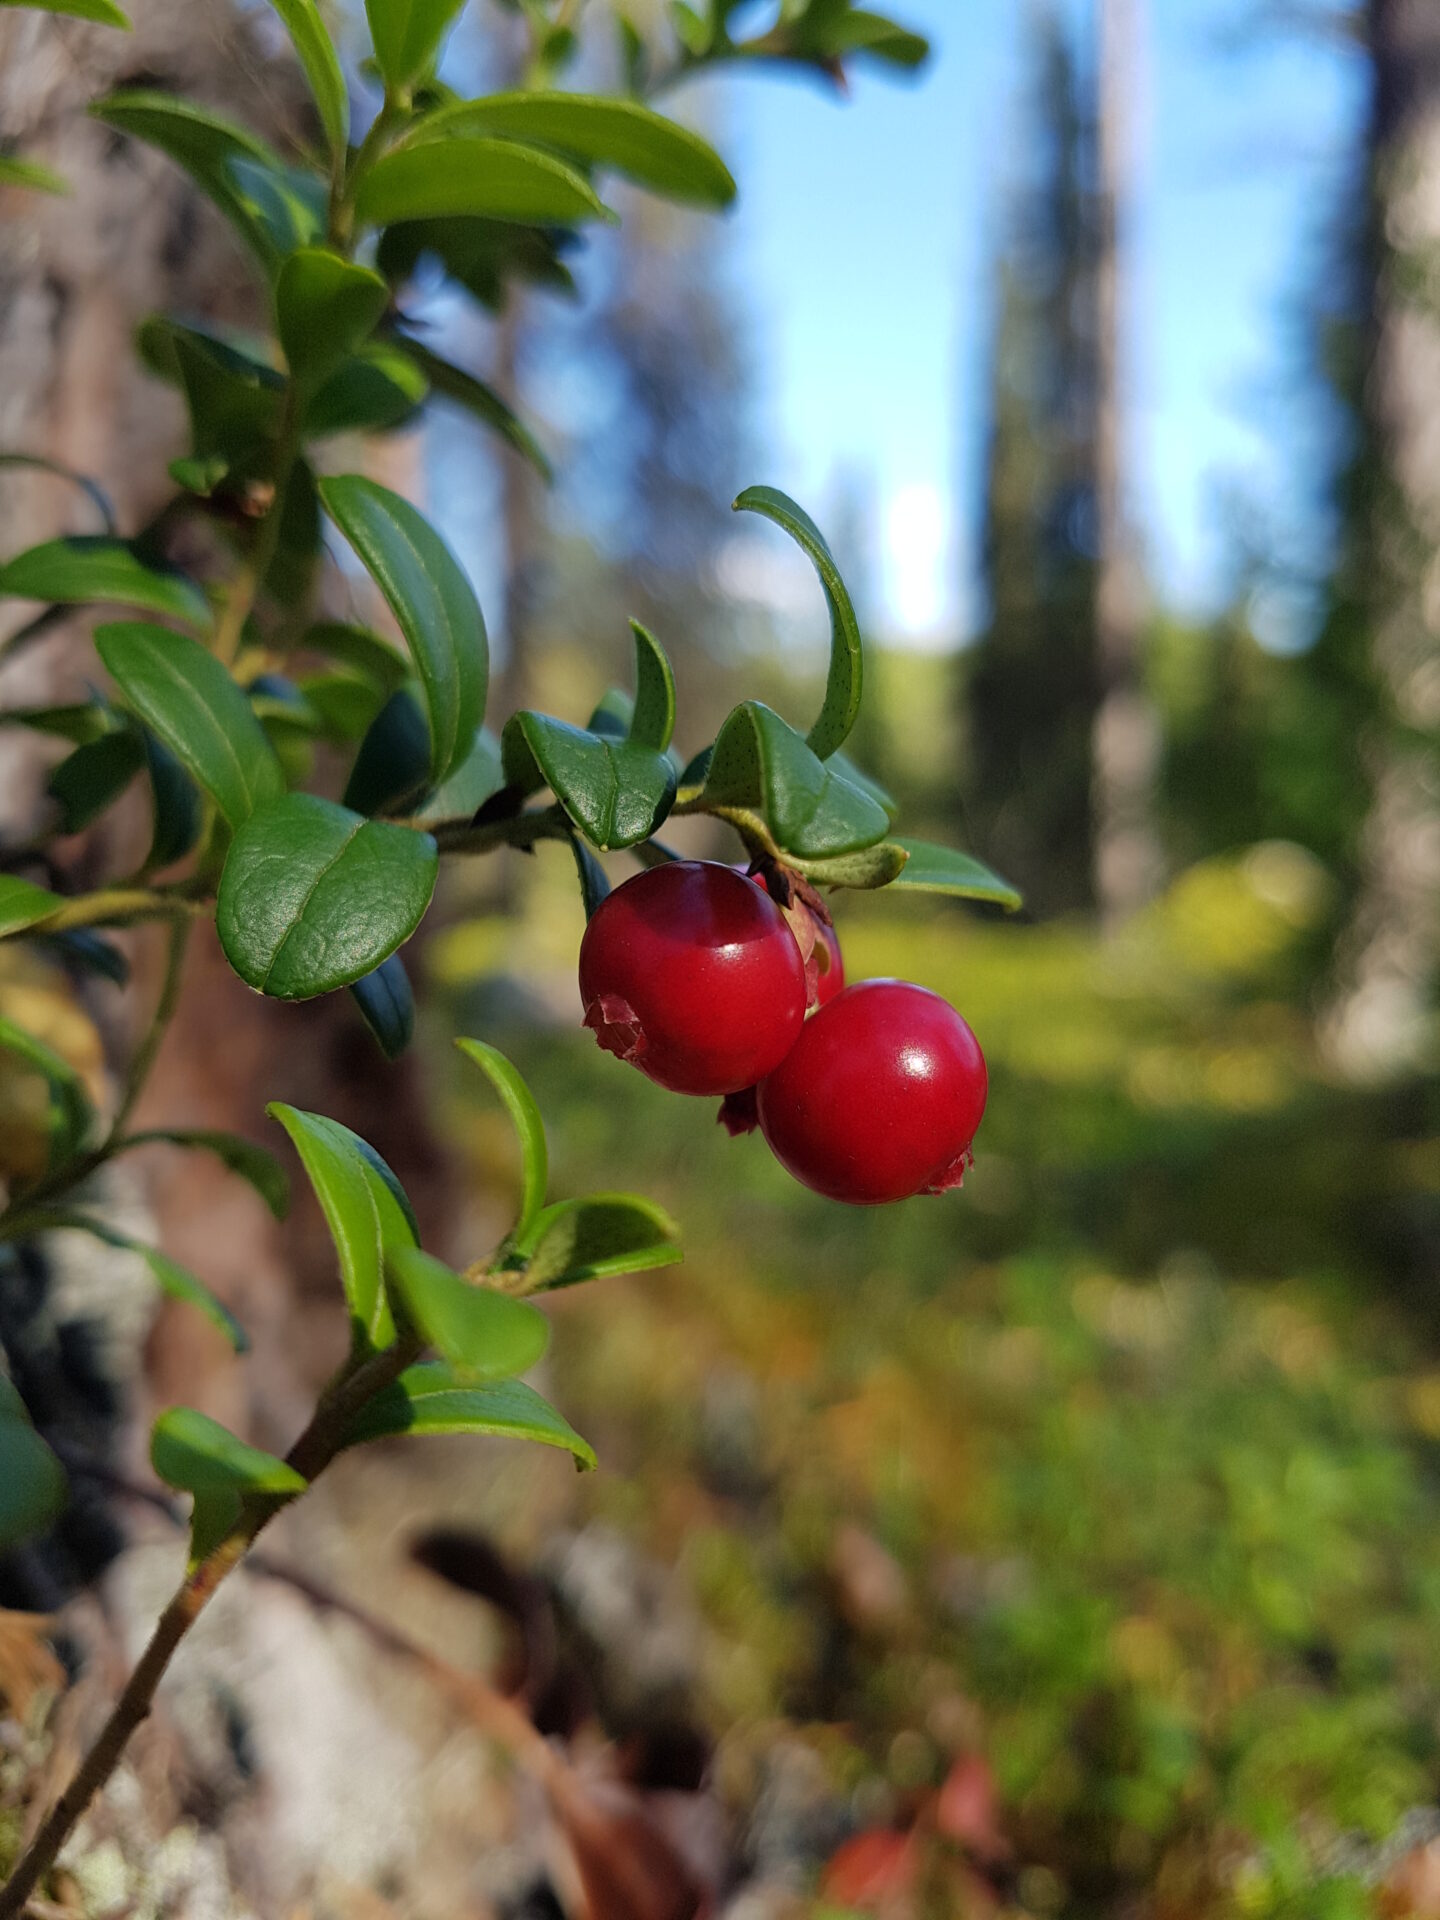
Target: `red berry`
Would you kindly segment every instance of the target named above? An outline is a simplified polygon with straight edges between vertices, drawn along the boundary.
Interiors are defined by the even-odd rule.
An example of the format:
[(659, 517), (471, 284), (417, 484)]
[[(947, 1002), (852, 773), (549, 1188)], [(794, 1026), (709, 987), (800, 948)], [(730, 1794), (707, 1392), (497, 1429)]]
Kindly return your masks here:
[(592, 915), (579, 952), (579, 981), (587, 1025), (595, 1029), (599, 1044), (673, 1091), (700, 1095), (727, 1094), (752, 1085), (782, 1061), (805, 1023), (806, 968), (785, 917), (767, 894), (725, 865), (678, 861), (644, 871), (617, 888)]
[(985, 1107), (988, 1075), (979, 1045), (965, 1021), (940, 997), (918, 986), (894, 980), (871, 980), (847, 988), (811, 1018), (784, 1062), (758, 1087), (759, 1124), (774, 1154), (798, 1181), (825, 1195), (852, 1204), (878, 1204), (958, 1185), (971, 1158), (970, 1148)]

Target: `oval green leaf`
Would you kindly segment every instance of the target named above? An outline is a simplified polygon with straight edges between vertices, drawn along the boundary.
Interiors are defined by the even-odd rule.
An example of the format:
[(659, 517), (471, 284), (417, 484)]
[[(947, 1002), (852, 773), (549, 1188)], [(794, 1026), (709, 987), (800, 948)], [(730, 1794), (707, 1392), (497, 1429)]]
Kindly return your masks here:
[(44, 919), (64, 905), (63, 897), (17, 876), (0, 874), (0, 938), (17, 933)]
[(49, 1163), (52, 1168), (80, 1149), (95, 1117), (89, 1094), (77, 1072), (53, 1049), (9, 1020), (0, 1017), (0, 1049), (15, 1055), (46, 1080), (49, 1093), (48, 1126), (51, 1141)]
[(137, 1247), (162, 1292), (168, 1297), (197, 1309), (218, 1328), (236, 1352), (245, 1352), (249, 1346), (248, 1336), (237, 1318), (198, 1277), (157, 1249)]
[(490, 220), (547, 227), (612, 216), (581, 173), (549, 153), (508, 140), (460, 136), (396, 149), (382, 158), (364, 178), (356, 198), (356, 213), (362, 224), (381, 226), (404, 220), (457, 216), (482, 216)]
[(893, 843), (909, 856), (893, 884), (903, 890), (923, 891), (991, 902), (1013, 912), (1024, 904), (1019, 891), (972, 856), (926, 841), (898, 836)]
[(517, 1379), (490, 1386), (473, 1386), (460, 1381), (448, 1365), (438, 1361), (409, 1368), (393, 1386), (382, 1391), (353, 1420), (346, 1433), (347, 1446), (397, 1435), (475, 1434), (522, 1439), (568, 1450), (582, 1469), (594, 1468), (596, 1461), (594, 1451), (540, 1395)]
[(349, 985), (377, 967), (413, 934), (433, 895), (438, 866), (436, 843), (428, 834), (365, 818), (314, 795), (290, 794), (263, 806), (237, 831), (222, 874), (217, 903), (217, 930), (227, 956), (240, 977), (257, 990), (282, 999), (308, 998)]
[[(122, 727), (102, 734), (99, 738), (81, 745), (51, 770), (46, 783), (46, 791), (61, 809), (60, 832), (77, 833), (90, 824), (122, 794), (146, 763), (145, 749), (137, 729)], [(178, 640), (181, 636), (172, 634), (167, 637)]]
[(535, 1218), (528, 1233), (517, 1239), (511, 1253), (525, 1262), (526, 1292), (554, 1290), (599, 1277), (651, 1269), (677, 1263), (684, 1258), (677, 1225), (661, 1207), (640, 1197), (626, 1194), (604, 1194), (553, 1203)]
[(209, 617), (208, 604), (198, 586), (180, 574), (159, 571), (142, 562), (128, 544), (105, 536), (68, 536), (29, 548), (0, 567), (0, 594), (59, 604), (106, 603), (141, 609), (194, 625), (206, 625)]
[(276, 328), (293, 377), (305, 383), (314, 385), (366, 342), (384, 313), (390, 293), (385, 281), (371, 269), (353, 264), (325, 248), (302, 248), (286, 258), (276, 279), (275, 292)]
[(708, 763), (701, 800), (702, 807), (753, 809), (760, 813), (778, 848), (805, 858), (825, 858), (870, 846), (884, 837), (890, 821), (881, 805), (820, 760), (802, 738), (769, 708), (753, 700), (736, 708), (721, 727)]
[(639, 621), (631, 620), (636, 650), (636, 690), (628, 738), (638, 745), (651, 748), (662, 753), (671, 745), (676, 717), (676, 695), (673, 671), (661, 644)]
[(18, 1400), (8, 1381), (0, 1377), (6, 1390), (0, 1402), (0, 1552), (6, 1552), (49, 1526), (64, 1511), (69, 1495), (67, 1479), (60, 1461), (31, 1425)]
[(371, 343), (339, 365), (314, 394), (304, 412), (304, 430), (308, 438), (321, 439), (341, 433), (381, 433), (405, 423), (426, 398), (429, 383), (411, 352), (384, 342)]
[(676, 772), (669, 758), (653, 749), (574, 727), (545, 714), (523, 711), (511, 716), (502, 733), (502, 758), (507, 783), (529, 793), (549, 785), (569, 817), (594, 845), (603, 850), (629, 846), (648, 837), (670, 812), (676, 793)]
[(296, 1470), (274, 1455), (248, 1445), (211, 1417), (190, 1408), (174, 1407), (159, 1415), (151, 1432), (151, 1461), (157, 1474), (168, 1486), (194, 1494), (299, 1494), (308, 1484)]
[(543, 1206), (548, 1182), (548, 1151), (542, 1116), (527, 1085), (517, 1068), (497, 1049), (483, 1041), (461, 1037), (454, 1042), (458, 1049), (485, 1073), (506, 1108), (520, 1142), (522, 1163), (521, 1209), (513, 1234), (524, 1235)]
[(410, 1322), (450, 1365), (457, 1380), (482, 1385), (515, 1378), (539, 1361), (549, 1342), (549, 1322), (536, 1308), (480, 1284), (469, 1282), (440, 1262), (416, 1248), (398, 1248), (389, 1254), (385, 1270)]

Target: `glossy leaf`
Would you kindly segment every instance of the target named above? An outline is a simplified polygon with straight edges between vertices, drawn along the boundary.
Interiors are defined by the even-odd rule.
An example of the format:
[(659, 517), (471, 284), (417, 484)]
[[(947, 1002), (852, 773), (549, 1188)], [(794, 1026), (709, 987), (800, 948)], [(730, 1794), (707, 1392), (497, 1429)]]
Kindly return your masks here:
[(244, 694), (224, 666), (197, 641), (144, 623), (118, 623), (96, 629), (96, 649), (126, 701), (212, 798), (228, 823), (238, 827), (258, 807), (283, 792), (284, 778), (276, 755)]
[(385, 1247), (414, 1243), (412, 1226), (393, 1198), (382, 1214), (380, 1194), (392, 1191), (378, 1177), (373, 1152), (348, 1129), (332, 1119), (275, 1102), (266, 1111), (286, 1129), (301, 1159), (334, 1242), (357, 1345), (361, 1350), (382, 1350), (394, 1341), (395, 1329), (383, 1280)]
[(137, 731), (127, 727), (108, 731), (95, 740), (82, 745), (55, 766), (47, 778), (46, 791), (59, 805), (61, 814), (60, 831), (67, 834), (82, 831), (119, 798), (145, 764), (145, 749)]
[(302, 66), (318, 110), (332, 156), (343, 162), (346, 154), (349, 126), (348, 94), (340, 60), (315, 0), (270, 0), (285, 25)]
[(390, 1283), (408, 1321), (449, 1364), (457, 1381), (484, 1385), (513, 1378), (529, 1370), (542, 1356), (549, 1341), (549, 1322), (536, 1308), (483, 1285), (466, 1280), (439, 1261), (415, 1248), (398, 1248), (389, 1254), (386, 1265)]
[(522, 1181), (520, 1213), (514, 1231), (518, 1235), (526, 1232), (543, 1207), (548, 1183), (548, 1152), (542, 1116), (523, 1077), (506, 1056), (487, 1043), (471, 1038), (456, 1039), (457, 1048), (486, 1075), (506, 1108), (521, 1147)]
[(357, 1415), (347, 1431), (347, 1446), (397, 1435), (478, 1434), (527, 1440), (568, 1450), (583, 1470), (596, 1466), (595, 1452), (539, 1394), (517, 1379), (483, 1387), (465, 1384), (443, 1361), (411, 1367), (390, 1387), (380, 1393)]
[(717, 737), (705, 776), (703, 799), (706, 806), (757, 810), (780, 849), (810, 859), (856, 851), (884, 837), (889, 821), (882, 806), (818, 759), (803, 739), (771, 710), (758, 702), (746, 702), (731, 712)]
[(325, 248), (303, 248), (288, 256), (281, 267), (275, 285), (276, 328), (293, 377), (310, 385), (315, 383), (366, 342), (385, 311), (389, 295), (386, 283), (374, 270), (353, 264)]
[(487, 728), (478, 729), (470, 751), (445, 781), (431, 792), (415, 817), (425, 822), (473, 818), (483, 804), (504, 785), (500, 743)]
[(373, 343), (343, 362), (318, 389), (305, 409), (304, 426), (308, 438), (320, 439), (341, 433), (377, 433), (392, 430), (408, 420), (425, 399), (429, 389), (426, 378), (413, 355), (387, 343)]
[(71, 188), (63, 177), (45, 165), (12, 154), (0, 153), (0, 187), (14, 187), (44, 192), (61, 197), (68, 196)]
[(166, 1144), (185, 1150), (199, 1150), (214, 1155), (232, 1172), (247, 1182), (258, 1194), (277, 1220), (286, 1217), (289, 1204), (289, 1181), (282, 1167), (268, 1150), (249, 1140), (225, 1131), (204, 1129), (155, 1129), (126, 1135), (126, 1148), (151, 1144)]
[(65, 904), (62, 897), (17, 876), (0, 873), (0, 938), (19, 932), (44, 919)]
[(29, 548), (0, 567), (0, 594), (59, 604), (103, 603), (123, 605), (203, 626), (208, 621), (209, 607), (198, 586), (179, 574), (159, 571), (142, 562), (128, 544), (103, 536), (68, 536)]
[(198, 1277), (157, 1249), (138, 1247), (160, 1290), (168, 1297), (197, 1309), (218, 1328), (236, 1352), (245, 1352), (249, 1346), (248, 1335), (234, 1315)]
[(0, 1554), (46, 1529), (64, 1511), (69, 1499), (68, 1480), (58, 1458), (30, 1423), (19, 1397), (7, 1379), (0, 1375)]
[(317, 795), (291, 794), (265, 804), (237, 831), (222, 874), (217, 905), (217, 927), (222, 945), (234, 969), (251, 987), (280, 999), (308, 998), (350, 984), (374, 970), (414, 932), (433, 894), (438, 865), (438, 851), (430, 835), (387, 823), (368, 820)]
[(653, 635), (637, 621), (631, 620), (636, 649), (636, 691), (628, 738), (636, 744), (663, 752), (670, 746), (676, 718), (676, 696), (673, 672), (663, 649)]
[(611, 215), (582, 174), (552, 154), (512, 141), (475, 136), (460, 136), (397, 148), (379, 160), (363, 180), (356, 198), (357, 217), (366, 225), (387, 225), (393, 222), (454, 216), (481, 216), (494, 220), (542, 226), (563, 225)]
[(24, 6), (110, 26), (127, 31), (131, 30), (131, 21), (113, 0), (0, 0), (0, 4), (7, 6)]
[(442, 781), (468, 752), (484, 715), (488, 678), (488, 647), (482, 615), (470, 582), (440, 537), (420, 513), (396, 493), (360, 476), (346, 475), (321, 481), (320, 491), (327, 511), (370, 571), (405, 634), (425, 690), (431, 728), (431, 771), (434, 782)]
[(0, 1050), (14, 1055), (45, 1079), (49, 1090), (50, 1166), (55, 1166), (80, 1149), (95, 1117), (89, 1095), (78, 1073), (53, 1049), (9, 1020), (0, 1016)]
[(897, 801), (880, 783), (862, 769), (842, 750), (829, 756), (828, 763), (831, 768), (882, 806), (892, 821), (897, 817), (900, 809)]
[(894, 843), (909, 856), (894, 884), (903, 890), (924, 891), (992, 902), (1012, 911), (1023, 905), (1022, 895), (1016, 889), (972, 856), (927, 841), (898, 836)]
[(528, 91), (499, 94), (441, 109), (422, 121), (415, 137), (419, 141), (468, 135), (490, 135), (538, 145), (591, 166), (611, 169), (643, 187), (683, 203), (710, 208), (726, 207), (735, 198), (735, 182), (719, 155), (698, 135), (633, 100), (555, 92)]
[(464, 408), (526, 459), (547, 483), (554, 477), (551, 463), (528, 427), (498, 393), (484, 381), (446, 361), (409, 335), (400, 335), (406, 353), (422, 371), (434, 392)]
[(526, 1291), (542, 1291), (571, 1286), (598, 1277), (651, 1269), (680, 1262), (684, 1258), (677, 1226), (662, 1208), (640, 1197), (623, 1194), (605, 1194), (554, 1203), (540, 1211), (525, 1234), (516, 1236), (510, 1252), (525, 1263)]
[(502, 735), (502, 758), (507, 783), (528, 794), (548, 785), (577, 827), (601, 850), (628, 846), (649, 836), (670, 811), (676, 792), (676, 773), (670, 760), (652, 749), (577, 728), (549, 716), (526, 711), (511, 716)]
[(761, 486), (745, 490), (734, 503), (735, 510), (754, 512), (776, 523), (794, 539), (814, 565), (824, 591), (831, 622), (831, 654), (825, 699), (820, 716), (808, 734), (806, 743), (819, 759), (825, 760), (844, 744), (858, 716), (862, 694), (863, 664), (861, 637), (853, 605), (830, 550), (816, 525), (795, 502), (777, 489)]
[(409, 688), (401, 688), (383, 705), (361, 742), (343, 796), (343, 805), (368, 816), (401, 811), (416, 800), (428, 785), (430, 766), (430, 735), (424, 714)]
[(218, 1493), (251, 1494), (298, 1494), (308, 1485), (302, 1476), (278, 1457), (248, 1445), (216, 1421), (193, 1409), (175, 1406), (160, 1415), (151, 1432), (151, 1460), (156, 1473), (166, 1485), (197, 1495)]
[(463, 4), (463, 0), (364, 0), (377, 62), (390, 92), (402, 93), (429, 68), (453, 19)]
[(391, 1060), (399, 1058), (408, 1047), (413, 1036), (416, 1012), (412, 989), (403, 962), (398, 954), (392, 954), (381, 966), (352, 985), (350, 991), (366, 1023), (385, 1057)]

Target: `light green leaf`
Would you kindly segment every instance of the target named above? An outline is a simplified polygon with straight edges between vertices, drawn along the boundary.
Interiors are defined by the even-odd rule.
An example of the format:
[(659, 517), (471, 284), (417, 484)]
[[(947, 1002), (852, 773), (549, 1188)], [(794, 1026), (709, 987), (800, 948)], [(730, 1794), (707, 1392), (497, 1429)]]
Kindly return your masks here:
[(29, 548), (0, 567), (0, 594), (60, 604), (100, 602), (125, 605), (200, 626), (208, 623), (209, 607), (200, 588), (180, 574), (157, 571), (140, 560), (128, 544), (103, 536), (69, 536)]
[(661, 1207), (640, 1197), (626, 1194), (602, 1194), (553, 1203), (536, 1216), (525, 1234), (517, 1234), (507, 1252), (514, 1263), (524, 1262), (526, 1291), (554, 1290), (604, 1276), (646, 1270), (677, 1263), (684, 1258), (677, 1226)]
[(151, 1432), (151, 1461), (159, 1478), (173, 1488), (197, 1495), (224, 1494), (294, 1495), (305, 1491), (308, 1482), (280, 1458), (246, 1444), (215, 1420), (191, 1408), (174, 1407), (161, 1414)]
[(0, 187), (17, 187), (40, 191), (63, 197), (68, 196), (71, 187), (62, 176), (40, 163), (24, 159), (12, 154), (0, 153)]
[(831, 656), (824, 704), (805, 742), (822, 762), (842, 746), (854, 726), (861, 704), (863, 667), (861, 635), (850, 596), (823, 536), (808, 515), (792, 500), (777, 489), (761, 486), (748, 489), (734, 501), (734, 510), (754, 512), (774, 522), (790, 535), (809, 557), (819, 577), (830, 614), (831, 628)]
[(399, 221), (454, 216), (482, 216), (491, 220), (547, 227), (612, 216), (582, 174), (549, 153), (511, 141), (476, 136), (399, 147), (380, 159), (364, 178), (356, 198), (357, 216), (364, 225), (383, 226)]
[[(286, 258), (276, 279), (275, 294), (277, 330), (292, 376), (312, 386), (362, 346), (382, 317), (390, 295), (385, 280), (371, 269), (353, 264), (327, 248), (302, 248)], [(297, 5), (299, 0), (284, 0), (284, 4)]]
[(347, 1431), (347, 1446), (394, 1435), (477, 1434), (523, 1439), (568, 1450), (583, 1470), (596, 1466), (595, 1452), (539, 1394), (517, 1379), (490, 1386), (472, 1386), (458, 1380), (449, 1365), (439, 1362), (410, 1367), (395, 1385), (382, 1391), (357, 1415)]
[(1013, 912), (1023, 904), (1022, 896), (1015, 888), (971, 856), (926, 841), (898, 836), (894, 843), (909, 856), (893, 884), (899, 889), (938, 893), (992, 902)]
[(217, 903), (217, 929), (227, 957), (241, 978), (259, 991), (284, 999), (308, 998), (351, 984), (376, 968), (414, 932), (433, 894), (438, 866), (436, 843), (428, 834), (365, 818), (316, 796), (293, 793), (263, 805), (237, 832), (222, 874)]
[(861, 8), (849, 8), (820, 28), (815, 49), (825, 56), (835, 58), (851, 54), (862, 54), (908, 71), (913, 71), (925, 63), (930, 53), (929, 43), (922, 35), (903, 28), (887, 18)]
[(861, 890), (873, 890), (890, 885), (906, 868), (907, 854), (894, 840), (886, 840), (855, 852), (826, 859), (808, 860), (787, 854), (787, 861), (815, 886), (840, 887)]
[(475, 1039), (461, 1037), (455, 1041), (457, 1048), (486, 1074), (504, 1104), (520, 1141), (522, 1164), (522, 1189), (520, 1214), (513, 1232), (518, 1235), (526, 1233), (543, 1206), (548, 1182), (548, 1152), (542, 1116), (525, 1081), (513, 1063), (493, 1046)]
[(442, 40), (465, 0), (364, 0), (377, 62), (390, 94), (402, 95), (432, 64)]
[(405, 634), (425, 689), (431, 729), (431, 773), (436, 783), (444, 779), (470, 750), (484, 713), (488, 681), (488, 645), (482, 615), (472, 587), (456, 560), (429, 522), (401, 496), (361, 476), (349, 475), (322, 480), (319, 490), (326, 509), (371, 573)]
[(64, 905), (63, 898), (22, 878), (11, 875), (0, 875), (0, 938), (17, 933), (45, 918)]
[(663, 753), (670, 746), (676, 718), (676, 696), (673, 672), (663, 649), (653, 635), (637, 621), (631, 620), (636, 649), (636, 691), (628, 738), (634, 743)]
[(144, 623), (119, 623), (100, 627), (94, 635), (97, 651), (127, 702), (210, 795), (229, 824), (239, 826), (261, 805), (284, 792), (284, 777), (277, 757), (246, 697), (224, 666), (197, 641)]
[(137, 1246), (162, 1292), (171, 1298), (196, 1308), (220, 1330), (236, 1352), (245, 1352), (249, 1346), (248, 1335), (233, 1313), (191, 1272), (156, 1249)]
[(482, 1385), (513, 1378), (529, 1370), (543, 1354), (549, 1341), (549, 1322), (535, 1307), (468, 1280), (417, 1248), (397, 1248), (388, 1255), (386, 1268), (389, 1280), (410, 1322), (450, 1365), (457, 1380)]
[(434, 392), (464, 408), (530, 462), (547, 484), (554, 477), (551, 463), (528, 427), (492, 387), (437, 355), (407, 333), (398, 336), (407, 355), (418, 365)]
[(866, 847), (883, 838), (889, 823), (883, 807), (818, 759), (803, 739), (770, 709), (753, 700), (736, 708), (726, 720), (716, 740), (705, 775), (702, 804), (707, 807), (754, 809), (760, 813), (779, 848), (807, 859), (826, 858)]
[(469, 135), (490, 135), (538, 145), (590, 166), (611, 169), (642, 186), (683, 203), (710, 208), (726, 207), (735, 198), (735, 182), (719, 155), (701, 137), (634, 100), (539, 91), (500, 94), (443, 108), (419, 123), (413, 142)]
[(676, 791), (676, 772), (668, 757), (649, 748), (574, 727), (545, 714), (523, 711), (511, 716), (502, 733), (502, 758), (507, 783), (528, 794), (548, 785), (577, 827), (601, 850), (628, 846), (648, 837), (669, 813)]
[(50, 12), (110, 26), (126, 31), (131, 30), (131, 21), (113, 0), (0, 0), (0, 5), (31, 7)]
[(338, 56), (315, 0), (270, 0), (283, 21), (304, 70), (323, 125), (332, 156), (341, 162), (346, 156), (349, 127), (348, 91)]

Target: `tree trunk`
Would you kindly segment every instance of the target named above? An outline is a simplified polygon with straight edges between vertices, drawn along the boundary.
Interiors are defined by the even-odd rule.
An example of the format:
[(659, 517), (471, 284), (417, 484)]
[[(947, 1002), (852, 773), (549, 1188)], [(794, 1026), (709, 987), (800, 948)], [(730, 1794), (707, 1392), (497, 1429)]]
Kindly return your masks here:
[(1372, 574), (1371, 650), (1385, 714), (1367, 747), (1374, 793), (1361, 848), (1361, 877), (1355, 910), (1338, 946), (1337, 987), (1322, 1028), (1332, 1060), (1354, 1078), (1379, 1078), (1416, 1065), (1429, 1049), (1440, 922), (1440, 763), (1435, 746), (1440, 719), (1440, 342), (1440, 314), (1430, 262), (1440, 244), (1440, 11), (1431, 0), (1369, 0), (1368, 23), (1373, 68), (1372, 155), (1373, 312), (1365, 408), (1379, 474), (1369, 540)]

